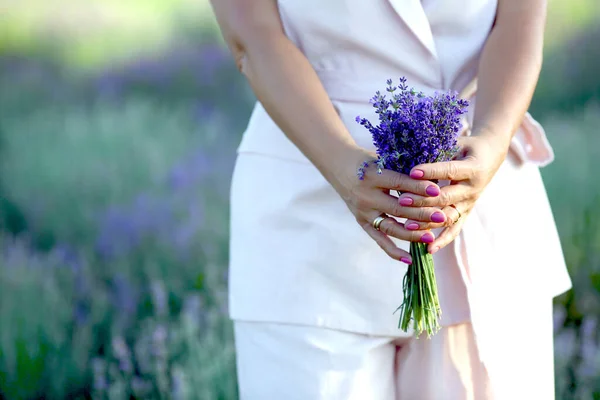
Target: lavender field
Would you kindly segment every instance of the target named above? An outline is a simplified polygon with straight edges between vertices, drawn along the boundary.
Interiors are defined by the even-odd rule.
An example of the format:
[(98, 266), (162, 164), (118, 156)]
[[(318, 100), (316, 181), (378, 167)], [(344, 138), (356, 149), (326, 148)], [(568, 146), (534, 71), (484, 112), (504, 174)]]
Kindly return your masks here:
[[(253, 102), (253, 96), (214, 33), (185, 33), (157, 51), (87, 67), (33, 47), (20, 52), (6, 46), (0, 50), (0, 399), (237, 399), (231, 325), (227, 318), (227, 263), (229, 182), (238, 143)], [(575, 288), (556, 301), (555, 327), (557, 399), (600, 399), (600, 120), (599, 30), (583, 29), (571, 39), (546, 51), (546, 66), (531, 110), (545, 127), (556, 152), (556, 162), (543, 170)]]

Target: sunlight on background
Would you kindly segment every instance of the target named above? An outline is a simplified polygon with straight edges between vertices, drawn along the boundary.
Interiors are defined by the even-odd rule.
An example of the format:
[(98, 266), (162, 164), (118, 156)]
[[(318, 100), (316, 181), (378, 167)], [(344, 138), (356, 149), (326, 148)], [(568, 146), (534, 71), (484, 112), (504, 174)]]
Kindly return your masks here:
[[(229, 182), (237, 145), (251, 109), (253, 96), (224, 48), (208, 3), (200, 0), (53, 0), (0, 0), (0, 398), (110, 398), (237, 399), (231, 328), (226, 315), (226, 285)], [(600, 399), (600, 182), (596, 174), (600, 167), (600, 8), (598, 0), (550, 0), (544, 68), (530, 112), (543, 123), (556, 153), (556, 161), (542, 171), (554, 210), (575, 289), (557, 300), (555, 324), (557, 399)]]

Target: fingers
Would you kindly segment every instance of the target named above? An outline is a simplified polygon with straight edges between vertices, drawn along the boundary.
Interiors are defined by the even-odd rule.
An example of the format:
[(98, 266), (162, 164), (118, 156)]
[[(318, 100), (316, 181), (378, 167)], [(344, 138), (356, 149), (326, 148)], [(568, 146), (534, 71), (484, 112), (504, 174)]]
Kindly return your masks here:
[(435, 207), (442, 208), (453, 204), (457, 204), (464, 201), (470, 200), (474, 198), (473, 191), (470, 185), (466, 183), (460, 182), (459, 183), (446, 186), (441, 188), (438, 196), (422, 196), (411, 193), (403, 193), (399, 196), (398, 201), (401, 206), (410, 207)]
[(415, 230), (413, 231), (406, 229), (404, 225), (398, 222), (393, 218), (389, 217), (382, 221), (380, 227), (380, 231), (387, 235), (403, 240), (411, 242), (417, 242), (430, 243), (434, 242), (435, 238), (432, 232), (424, 230)]
[(382, 189), (395, 190), (402, 192), (409, 192), (426, 197), (432, 196), (436, 196), (440, 193), (440, 189), (438, 185), (430, 181), (424, 180), (425, 179), (419, 180), (411, 179), (409, 176), (388, 170), (382, 170), (382, 174), (372, 173), (368, 176), (373, 179), (373, 183)]
[(461, 230), (465, 220), (466, 215), (462, 215), (460, 219), (454, 224), (450, 226), (443, 230), (433, 243), (429, 244), (428, 250), (432, 255), (449, 244), (458, 236)]
[(414, 179), (429, 180), (440, 180), (459, 181), (471, 179), (474, 174), (475, 166), (472, 160), (468, 159), (443, 162), (439, 162), (428, 164), (422, 164), (414, 167), (410, 173), (410, 177)]
[(412, 264), (412, 259), (410, 253), (397, 247), (391, 239), (387, 235), (380, 231), (375, 230), (369, 222), (363, 225), (364, 229), (369, 235), (380, 247), (387, 255), (393, 259), (398, 260), (407, 264)]
[(377, 231), (373, 226), (373, 221), (381, 214), (374, 214), (367, 220), (359, 221), (362, 227), (391, 258), (410, 264), (412, 262), (409, 253), (397, 247), (390, 237), (394, 237), (404, 241), (416, 242), (433, 243), (435, 239), (434, 235), (428, 231), (410, 231), (405, 229), (404, 225), (398, 222), (392, 217), (385, 218), (381, 223)]
[(397, 198), (382, 192), (381, 194), (375, 197), (373, 208), (387, 214), (402, 218), (425, 222), (442, 223), (446, 220), (445, 214), (438, 208), (432, 207), (407, 207), (403, 206), (399, 203)]
[(445, 215), (445, 219), (442, 223), (430, 222), (423, 222), (416, 220), (407, 219), (405, 223), (406, 229), (411, 230), (429, 230), (439, 228), (448, 227), (454, 225), (462, 216), (468, 212), (469, 206), (463, 203), (459, 203), (456, 207), (452, 206), (445, 207), (441, 210), (437, 210)]

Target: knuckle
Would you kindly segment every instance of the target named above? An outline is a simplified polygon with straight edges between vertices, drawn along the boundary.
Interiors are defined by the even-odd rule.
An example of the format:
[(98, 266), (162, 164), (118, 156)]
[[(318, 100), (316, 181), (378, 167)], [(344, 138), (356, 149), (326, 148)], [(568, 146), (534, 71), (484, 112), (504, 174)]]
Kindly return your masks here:
[(405, 180), (404, 176), (398, 173), (394, 173), (390, 178), (390, 183), (391, 189), (396, 189), (403, 190), (405, 185)]
[(418, 196), (412, 196), (413, 202), (411, 206), (412, 207), (420, 207), (424, 206), (424, 202), (422, 197)]
[(444, 190), (440, 191), (440, 195), (438, 196), (439, 202), (442, 205), (447, 205), (451, 204), (451, 198), (450, 194), (446, 191), (442, 191)]
[(408, 240), (412, 242), (420, 242), (422, 235), (423, 237), (423, 232), (415, 231), (414, 232), (410, 232), (406, 240)]
[(431, 213), (429, 209), (425, 208), (420, 208), (418, 214), (419, 220), (422, 221), (430, 221), (431, 219)]
[(458, 176), (458, 166), (453, 162), (449, 162), (448, 165), (447, 171), (448, 179), (451, 180), (456, 180), (456, 179)]
[(386, 218), (381, 224), (380, 226), (380, 230), (387, 235), (391, 236), (395, 236), (396, 232), (396, 222), (394, 221), (390, 218)]
[(404, 207), (399, 205), (400, 204), (395, 204), (391, 210), (390, 210), (392, 214), (393, 215), (397, 217), (406, 217)]
[(389, 218), (385, 218), (381, 223), (378, 230), (384, 234), (389, 235), (390, 230), (389, 229)]

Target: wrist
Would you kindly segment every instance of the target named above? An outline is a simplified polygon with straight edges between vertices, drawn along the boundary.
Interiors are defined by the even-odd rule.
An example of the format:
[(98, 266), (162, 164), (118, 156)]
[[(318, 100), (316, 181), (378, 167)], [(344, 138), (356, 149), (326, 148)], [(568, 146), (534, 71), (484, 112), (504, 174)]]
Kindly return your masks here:
[(487, 127), (479, 127), (472, 130), (471, 136), (484, 140), (490, 147), (500, 155), (502, 159), (507, 155), (511, 142), (512, 138), (512, 134), (508, 134), (503, 132), (498, 132), (491, 129)]
[(328, 182), (340, 193), (349, 187), (357, 183), (359, 179), (358, 175), (358, 171), (362, 164), (366, 161), (372, 160), (377, 158), (376, 154), (365, 149), (359, 146), (355, 143), (347, 143), (339, 147), (317, 167)]

